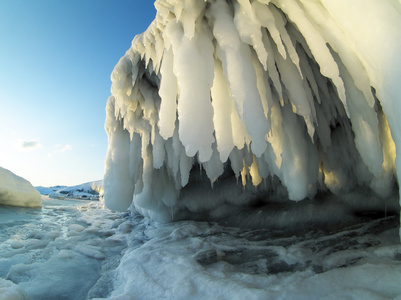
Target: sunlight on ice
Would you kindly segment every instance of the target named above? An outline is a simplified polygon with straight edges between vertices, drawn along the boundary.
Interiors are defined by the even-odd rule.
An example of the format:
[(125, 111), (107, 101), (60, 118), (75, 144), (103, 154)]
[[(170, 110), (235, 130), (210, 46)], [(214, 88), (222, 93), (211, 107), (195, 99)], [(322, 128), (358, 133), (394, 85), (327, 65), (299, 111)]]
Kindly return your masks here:
[(10, 171), (6, 169), (0, 167), (0, 205), (5, 205), (27, 207), (41, 207), (41, 197), (38, 191), (34, 188), (30, 182), (25, 179), (14, 174)]
[[(156, 1), (157, 14), (155, 20), (144, 33), (135, 37), (130, 48), (116, 66), (112, 74), (111, 94), (107, 106), (106, 129), (109, 139), (105, 176), (105, 204), (112, 209), (132, 209), (161, 222), (188, 218), (221, 220), (244, 208), (255, 205), (259, 207), (277, 201), (312, 199), (323, 201), (321, 194), (334, 194), (347, 207), (358, 211), (359, 200), (361, 209), (383, 209), (386, 201), (392, 211), (399, 210), (396, 165), (401, 163), (393, 149), (401, 149), (400, 130), (401, 124), (397, 116), (400, 88), (397, 82), (400, 72), (401, 28), (400, 3), (392, 1), (357, 1), (350, 4), (344, 0), (336, 2), (301, 0), (277, 1), (218, 1)], [(368, 205), (358, 193), (372, 195)], [(355, 196), (350, 204), (348, 200), (351, 194)], [(237, 188), (237, 182), (242, 182), (243, 187)]]

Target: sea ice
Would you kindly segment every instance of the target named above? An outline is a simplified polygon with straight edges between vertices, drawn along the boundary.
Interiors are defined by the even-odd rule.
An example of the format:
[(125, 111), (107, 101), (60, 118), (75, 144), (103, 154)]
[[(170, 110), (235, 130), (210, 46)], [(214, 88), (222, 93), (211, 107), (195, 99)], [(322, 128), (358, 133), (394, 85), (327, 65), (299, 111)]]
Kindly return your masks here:
[(126, 213), (113, 213), (106, 209), (102, 209), (101, 202), (95, 202), (63, 200), (52, 200), (44, 197), (42, 209), (0, 207), (0, 214), (5, 222), (0, 223), (0, 299), (4, 300), (19, 299), (90, 299), (96, 297), (106, 297), (111, 291), (111, 270), (117, 266), (123, 249), (127, 247), (127, 229), (118, 226), (113, 228), (112, 224), (118, 219), (122, 225), (128, 221)]
[(12, 282), (13, 281), (5, 280), (0, 278), (0, 300), (29, 300), (31, 299), (25, 291), (17, 285)]
[[(398, 241), (398, 221), (396, 216), (362, 216), (352, 224), (326, 228), (318, 227), (307, 230), (300, 226), (289, 231), (287, 227), (272, 229), (248, 229), (224, 226), (213, 223), (193, 221), (182, 221), (164, 224), (152, 221), (136, 213), (118, 213), (102, 208), (102, 203), (65, 200), (43, 198), (43, 209), (21, 208), (10, 208), (20, 216), (4, 218), (9, 221), (0, 224), (0, 300), (23, 299), (132, 299), (295, 299), (337, 299), (346, 297), (352, 299), (392, 299), (401, 295), (401, 247)], [(296, 209), (274, 218), (273, 223), (284, 224), (292, 218), (298, 218)], [(0, 215), (13, 214), (9, 207), (0, 207)]]
[(114, 300), (135, 297), (139, 299), (331, 299), (390, 299), (401, 295), (401, 264), (400, 260), (401, 248), (398, 243), (397, 218), (391, 217), (350, 226), (337, 231), (327, 231), (319, 230), (302, 233), (283, 230), (246, 230), (202, 222), (184, 221), (167, 224), (162, 224), (138, 218), (130, 238), (131, 247), (126, 251), (114, 274), (114, 290), (108, 298)]

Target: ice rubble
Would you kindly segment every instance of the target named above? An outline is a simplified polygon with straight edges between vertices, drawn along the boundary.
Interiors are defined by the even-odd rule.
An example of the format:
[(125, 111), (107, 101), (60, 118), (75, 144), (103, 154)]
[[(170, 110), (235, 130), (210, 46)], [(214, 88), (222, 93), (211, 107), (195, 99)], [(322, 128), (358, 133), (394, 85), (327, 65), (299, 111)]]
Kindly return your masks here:
[[(315, 204), (327, 199), (343, 209), (334, 213), (352, 212), (356, 210), (399, 210), (396, 166), (401, 169), (401, 155), (396, 160), (396, 151), (401, 152), (401, 120), (398, 116), (401, 72), (401, 3), (396, 1), (357, 0), (353, 1), (279, 0), (212, 0), (199, 1), (157, 0), (157, 17), (145, 32), (135, 37), (130, 48), (117, 64), (112, 74), (111, 95), (107, 101), (105, 126), (109, 140), (104, 181), (105, 203), (111, 209), (123, 210), (131, 207), (146, 216), (162, 222), (186, 218), (217, 220), (234, 216), (235, 221), (245, 211), (257, 206), (256, 213), (269, 203), (279, 204), (308, 199)], [(304, 205), (305, 210), (313, 220), (316, 210)], [(316, 208), (318, 213), (326, 212), (330, 210)]]
[(0, 205), (5, 205), (27, 207), (41, 207), (41, 197), (39, 192), (32, 186), (30, 182), (23, 178), (16, 175), (10, 171), (6, 169), (0, 167)]

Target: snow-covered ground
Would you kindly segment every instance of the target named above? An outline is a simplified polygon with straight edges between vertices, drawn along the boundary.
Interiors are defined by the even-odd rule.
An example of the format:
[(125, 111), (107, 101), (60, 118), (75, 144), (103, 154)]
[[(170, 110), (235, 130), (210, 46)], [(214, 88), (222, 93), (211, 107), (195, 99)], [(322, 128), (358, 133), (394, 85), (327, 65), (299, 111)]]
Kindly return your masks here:
[[(315, 228), (309, 231), (295, 231), (258, 229), (250, 230), (222, 226), (215, 223), (184, 221), (167, 224), (160, 224), (138, 215), (125, 212), (116, 213), (102, 208), (102, 203), (73, 200), (57, 200), (44, 197), (42, 209), (0, 207), (0, 299), (22, 299), (25, 294), (34, 299), (89, 299), (96, 298), (119, 299), (341, 299), (392, 299), (401, 296), (401, 246), (398, 241), (398, 216), (391, 216), (378, 218), (360, 219), (357, 224), (330, 231)], [(11, 292), (19, 294), (19, 298), (11, 298)]]

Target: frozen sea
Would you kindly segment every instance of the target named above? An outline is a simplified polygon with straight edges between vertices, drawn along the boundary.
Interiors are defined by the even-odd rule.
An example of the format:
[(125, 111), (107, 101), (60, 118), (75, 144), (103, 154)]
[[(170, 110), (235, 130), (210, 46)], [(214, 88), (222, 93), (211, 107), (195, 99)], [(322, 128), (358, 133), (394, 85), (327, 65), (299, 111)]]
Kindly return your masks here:
[(226, 299), (401, 299), (401, 249), (398, 236), (399, 216), (370, 216), (348, 226), (331, 230), (323, 230), (316, 228), (306, 231), (289, 232), (281, 230), (254, 229), (250, 230), (222, 226), (215, 223), (189, 221), (161, 224), (127, 212), (113, 212), (103, 208), (102, 203), (73, 200), (54, 200), (43, 196), (43, 206), (40, 210), (0, 206), (0, 299)]

